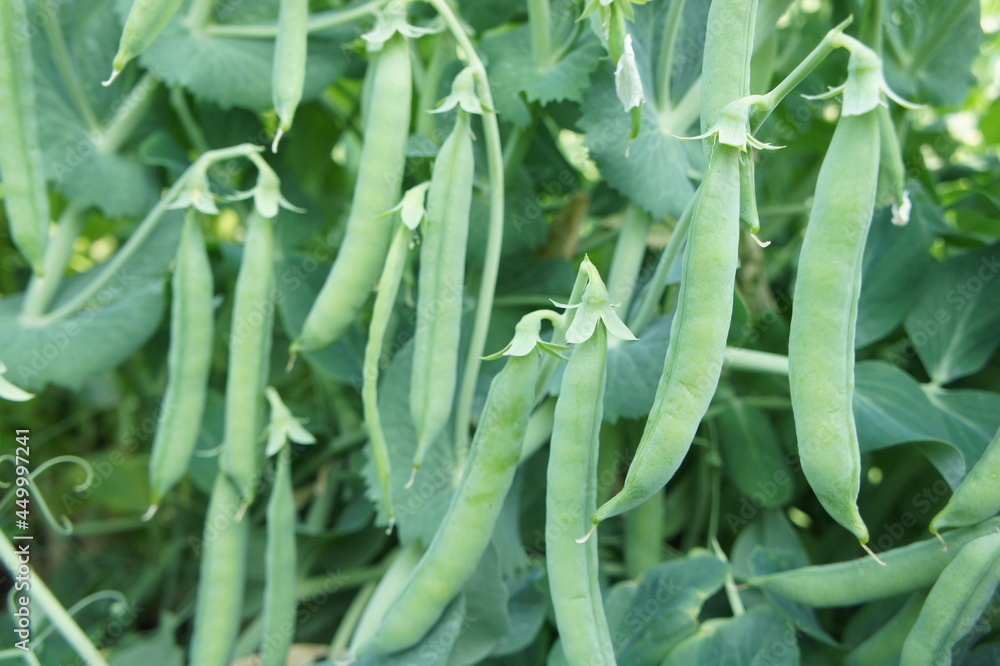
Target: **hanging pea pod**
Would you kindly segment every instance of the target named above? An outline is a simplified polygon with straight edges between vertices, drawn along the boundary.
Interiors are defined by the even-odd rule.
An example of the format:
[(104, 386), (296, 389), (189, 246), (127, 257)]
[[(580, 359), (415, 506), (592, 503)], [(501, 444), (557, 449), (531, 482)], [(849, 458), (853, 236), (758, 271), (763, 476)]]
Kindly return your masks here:
[(308, 33), (307, 26), (309, 11), (309, 0), (281, 0), (280, 5), (272, 82), (272, 92), (273, 104), (280, 123), (272, 145), (272, 151), (276, 152), (281, 136), (291, 128), (296, 109), (302, 98), (306, 67)]
[(162, 499), (185, 474), (196, 446), (204, 408), (212, 356), (213, 315), (212, 306), (213, 284), (212, 274), (198, 215), (194, 210), (189, 210), (185, 221), (173, 277), (170, 335), (171, 341), (168, 356), (168, 379), (149, 462), (151, 501), (150, 516)]
[(30, 264), (35, 275), (41, 277), (43, 273), (43, 256), (48, 236), (50, 213), (41, 151), (39, 147), (34, 79), (34, 68), (30, 46), (29, 29), (24, 0), (4, 0), (0, 5), (0, 176), (3, 186), (3, 200), (13, 241)]
[(285, 444), (278, 453), (274, 480), (266, 513), (267, 539), (265, 554), (265, 586), (263, 608), (264, 625), (261, 652), (263, 666), (284, 666), (294, 637), (295, 627), (297, 564), (295, 527), (297, 520), (291, 472), (291, 462), (290, 445)]
[(134, 0), (128, 15), (114, 60), (112, 75), (102, 84), (106, 86), (110, 85), (130, 61), (146, 50), (156, 39), (177, 12), (184, 0)]
[(931, 533), (937, 534), (944, 528), (972, 525), (1000, 513), (1000, 429), (977, 462), (958, 486), (948, 503), (930, 522)]

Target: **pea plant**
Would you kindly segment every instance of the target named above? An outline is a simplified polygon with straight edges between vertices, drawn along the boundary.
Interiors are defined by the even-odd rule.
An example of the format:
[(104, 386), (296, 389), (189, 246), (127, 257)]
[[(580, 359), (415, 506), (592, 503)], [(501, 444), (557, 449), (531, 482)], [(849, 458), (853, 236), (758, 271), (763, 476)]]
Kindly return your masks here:
[(1000, 93), (1000, 4), (995, 0), (145, 0), (4, 0), (0, 5), (0, 463), (1, 660), (37, 665), (374, 666), (986, 665), (1000, 663)]

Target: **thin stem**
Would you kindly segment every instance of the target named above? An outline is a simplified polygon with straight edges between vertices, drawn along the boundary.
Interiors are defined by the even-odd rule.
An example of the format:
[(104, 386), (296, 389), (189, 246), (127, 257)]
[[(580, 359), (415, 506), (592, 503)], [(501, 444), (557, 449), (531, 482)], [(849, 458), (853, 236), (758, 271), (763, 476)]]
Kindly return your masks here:
[(33, 320), (31, 324), (37, 326), (44, 326), (70, 315), (84, 307), (88, 301), (110, 282), (154, 230), (193, 173), (217, 161), (246, 156), (251, 153), (260, 151), (261, 147), (250, 144), (242, 144), (233, 147), (206, 152), (183, 174), (145, 217), (126, 242), (110, 260), (104, 264), (98, 275), (73, 297), (50, 313)]
[(197, 32), (205, 29), (209, 25), (216, 0), (192, 0), (186, 19), (187, 24), (192, 31)]
[[(307, 23), (307, 32), (314, 33), (329, 30), (355, 21), (366, 17), (378, 11), (389, 0), (373, 0), (369, 2), (346, 9), (321, 12), (311, 15)], [(205, 31), (209, 36), (254, 39), (273, 39), (277, 37), (278, 27), (276, 23), (265, 24), (230, 25), (216, 24), (206, 26)]]
[(789, 371), (788, 357), (771, 353), (741, 348), (727, 347), (724, 356), (724, 366), (731, 370), (769, 374), (775, 374), (787, 376)]
[[(499, 268), (504, 226), (504, 162), (498, 122), (495, 113), (488, 113), (481, 116), (485, 135), (490, 188), (490, 210), (487, 243), (477, 306), (456, 411), (456, 477), (461, 476), (468, 453), (469, 427), (473, 401), (488, 330)], [(462, 23), (445, 0), (429, 0), (443, 18), (474, 71), (482, 101), (488, 108), (495, 108), (485, 66), (465, 33)]]
[(376, 589), (377, 585), (374, 581), (367, 584), (358, 591), (345, 613), (331, 641), (327, 657), (337, 661), (346, 655), (350, 641), (359, 621)]
[(657, 71), (657, 109), (661, 111), (667, 111), (671, 109), (673, 100), (671, 90), (674, 57), (685, 4), (687, 0), (672, 0), (665, 20), (660, 49), (660, 58)]
[(666, 247), (661, 254), (658, 264), (652, 277), (642, 293), (634, 315), (628, 321), (629, 327), (636, 335), (640, 335), (652, 319), (661, 300), (666, 287), (670, 272), (680, 254), (682, 247), (690, 226), (696, 200), (698, 196), (698, 192), (690, 199), (676, 225)]
[(443, 73), (454, 51), (449, 36), (446, 34), (435, 37), (431, 59), (420, 82), (421, 82), (418, 103), (416, 126), (417, 134), (430, 138), (439, 144), (438, 137), (433, 136), (435, 128), (435, 114), (429, 113), (438, 101), (438, 91)]
[(208, 143), (200, 126), (195, 119), (185, 96), (184, 90), (181, 86), (177, 85), (170, 88), (169, 96), (171, 105), (181, 124), (182, 129), (197, 151), (201, 153), (209, 150)]
[(81, 231), (83, 220), (80, 208), (72, 204), (60, 215), (54, 235), (50, 237), (43, 260), (44, 277), (33, 276), (27, 288), (22, 310), (24, 317), (33, 318), (43, 315), (60, 285), (67, 265), (72, 254), (73, 245)]
[(80, 79), (69, 54), (59, 18), (54, 12), (50, 12), (44, 24), (55, 63), (61, 78), (67, 89), (78, 111), (82, 116), (89, 131), (97, 132), (101, 124), (82, 86)]
[(151, 74), (146, 74), (129, 92), (120, 105), (119, 110), (97, 142), (98, 148), (105, 153), (116, 153), (131, 135), (152, 104), (155, 91), (159, 85), (159, 81)]
[(849, 17), (829, 32), (823, 39), (810, 53), (781, 83), (765, 95), (760, 96), (761, 102), (755, 106), (751, 123), (754, 132), (758, 131), (763, 123), (784, 97), (803, 81), (825, 58), (837, 48), (838, 38), (842, 36), (844, 29), (851, 24), (853, 18)]
[[(107, 662), (80, 627), (36, 573), (31, 571), (30, 597), (33, 604), (37, 604), (66, 641), (89, 666), (107, 666)], [(19, 570), (20, 564), (18, 555), (6, 534), (0, 529), (0, 560), (13, 576)]]
[(548, 63), (551, 52), (551, 25), (548, 0), (528, 0), (528, 14), (531, 37), (532, 54), (536, 65), (543, 65)]
[(648, 235), (652, 220), (646, 212), (632, 205), (626, 212), (624, 222), (618, 233), (618, 238), (612, 259), (608, 278), (606, 282), (612, 304), (618, 306), (621, 313), (628, 313), (645, 255)]
[(514, 127), (507, 136), (506, 149), (504, 152), (504, 171), (505, 179), (512, 180), (521, 164), (534, 135), (533, 125), (526, 128)]

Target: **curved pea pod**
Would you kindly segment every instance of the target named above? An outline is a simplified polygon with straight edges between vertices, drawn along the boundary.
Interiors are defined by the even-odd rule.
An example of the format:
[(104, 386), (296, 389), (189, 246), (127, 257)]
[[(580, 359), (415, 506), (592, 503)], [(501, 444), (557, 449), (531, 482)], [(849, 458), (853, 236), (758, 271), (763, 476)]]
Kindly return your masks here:
[(152, 44), (180, 8), (184, 0), (134, 0), (125, 24), (116, 55), (113, 62), (113, 72), (104, 85), (109, 85), (133, 58), (138, 56)]
[(980, 458), (960, 484), (943, 510), (934, 517), (930, 524), (931, 531), (936, 534), (945, 528), (965, 526), (977, 523), (1000, 512), (1000, 429)]
[(599, 435), (602, 418), (606, 371), (607, 333), (604, 321), (599, 321), (592, 336), (575, 347), (566, 366), (557, 403), (547, 471), (545, 545), (549, 585), (563, 650), (570, 666), (585, 666), (591, 664), (612, 665), (616, 663), (608, 624), (604, 611), (598, 576), (597, 534), (592, 532), (583, 544), (577, 540), (587, 534), (590, 527), (588, 517), (596, 507)]
[(952, 663), (952, 648), (972, 629), (991, 601), (1000, 582), (1000, 533), (993, 533), (979, 538), (962, 547), (954, 559), (944, 570), (930, 592), (919, 615), (904, 644), (900, 659), (900, 666), (947, 666)]
[(31, 265), (36, 276), (43, 276), (43, 256), (48, 236), (50, 213), (41, 151), (39, 147), (34, 80), (34, 68), (31, 51), (27, 16), (24, 0), (4, 0), (0, 5), (0, 120), (0, 179), (3, 185), (3, 198), (11, 236), (18, 249)]
[(740, 214), (739, 149), (717, 143), (712, 154), (693, 214), (692, 225), (683, 261), (681, 285), (663, 372), (646, 426), (621, 491), (597, 510), (592, 519), (594, 524), (634, 508), (662, 489), (672, 477), (687, 454), (701, 420), (709, 406), (719, 381), (732, 311), (738, 253)]
[(926, 596), (926, 592), (917, 592), (910, 596), (899, 611), (882, 626), (845, 656), (842, 666), (882, 666), (888, 663), (893, 663), (893, 659), (898, 657), (906, 637), (917, 620)]
[(450, 418), (457, 380), (466, 248), (472, 193), (474, 159), (468, 114), (459, 110), (454, 128), (444, 143), (435, 163), (428, 195), (426, 220), (421, 227), (420, 273), (411, 390), (411, 411), (417, 431), (418, 443), (413, 463), (414, 469), (419, 469), (429, 446), (445, 426)]
[(750, 578), (747, 584), (777, 594), (791, 601), (813, 607), (833, 607), (854, 605), (930, 587), (963, 546), (980, 537), (997, 531), (1000, 526), (1000, 519), (994, 518), (976, 526), (955, 531), (949, 534), (949, 546), (945, 550), (940, 542), (932, 538), (880, 553), (885, 567), (870, 557), (832, 564), (803, 567), (778, 573)]
[(276, 151), (282, 134), (291, 128), (295, 112), (302, 97), (306, 70), (309, 4), (308, 0), (280, 0), (278, 31), (275, 47), (272, 82), (272, 102), (279, 119), (279, 127), (271, 150)]
[(372, 79), (370, 113), (365, 122), (362, 154), (345, 236), (333, 266), (304, 323), (301, 337), (292, 344), (292, 352), (307, 352), (323, 348), (340, 338), (358, 315), (381, 271), (394, 229), (393, 217), (385, 214), (399, 201), (409, 129), (412, 88), (409, 48), (405, 39), (397, 35), (388, 40), (371, 65), (375, 70)]
[(750, 92), (750, 66), (753, 49), (758, 0), (713, 0), (709, 9), (705, 40), (701, 94), (701, 108), (702, 130), (706, 131), (713, 126), (724, 108), (733, 101), (747, 96)]
[(876, 113), (870, 112), (861, 115), (841, 117), (821, 166), (813, 206), (799, 260), (789, 341), (789, 379), (799, 452), (804, 476), (829, 515), (855, 535), (863, 545), (870, 538), (856, 503), (860, 485), (861, 464), (853, 408), (856, 321), (864, 246), (874, 209), (879, 157), (879, 133)]
[(535, 394), (534, 388), (539, 368), (538, 352), (532, 351), (524, 356), (511, 356), (505, 366), (492, 381), (462, 481), (452, 498), (445, 516), (437, 532), (373, 637), (359, 647), (358, 655), (395, 652), (416, 644), (438, 620), (448, 605), (472, 576), (488, 546), (506, 495), (513, 480)]
[(173, 300), (171, 309), (170, 344), (168, 355), (168, 381), (160, 413), (149, 464), (151, 503), (154, 508), (184, 475), (195, 449), (203, 414), (211, 365), (213, 333), (213, 277), (197, 213), (189, 209), (184, 225), (172, 281)]
[(240, 493), (232, 483), (221, 473), (216, 476), (206, 517), (203, 535), (194, 628), (189, 655), (189, 666), (228, 666), (231, 661), (241, 617), (249, 533), (249, 520), (237, 520), (242, 504)]
[(236, 486), (247, 505), (252, 501), (264, 452), (262, 439), (264, 387), (268, 376), (274, 307), (274, 244), (272, 220), (262, 217), (255, 211), (248, 216), (246, 239), (234, 294), (225, 402), (225, 421), (223, 442), (220, 457), (220, 468)]
[(293, 640), (295, 631), (297, 562), (295, 525), (297, 520), (291, 472), (291, 453), (287, 444), (278, 453), (274, 481), (266, 512), (267, 538), (265, 553), (265, 585), (263, 611), (264, 620), (261, 653), (263, 666), (284, 666)]

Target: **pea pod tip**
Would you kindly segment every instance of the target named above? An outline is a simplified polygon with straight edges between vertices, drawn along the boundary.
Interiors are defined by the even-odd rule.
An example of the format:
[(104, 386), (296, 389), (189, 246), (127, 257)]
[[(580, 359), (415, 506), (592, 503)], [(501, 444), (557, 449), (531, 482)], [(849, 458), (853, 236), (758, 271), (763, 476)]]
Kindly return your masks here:
[(102, 86), (107, 87), (111, 85), (121, 73), (122, 70), (117, 68), (113, 68), (112, 72), (108, 79), (102, 82)]
[(156, 513), (158, 509), (158, 502), (153, 502), (142, 516), (141, 519), (143, 522), (147, 522), (153, 518)]
[(866, 551), (869, 556), (876, 561), (879, 565), (883, 566), (887, 566), (885, 562), (879, 558), (875, 552), (865, 543), (861, 541), (860, 546)]
[(594, 533), (597, 528), (597, 523), (593, 523), (589, 531), (582, 537), (574, 540), (578, 543), (582, 544), (587, 542), (591, 537)]

